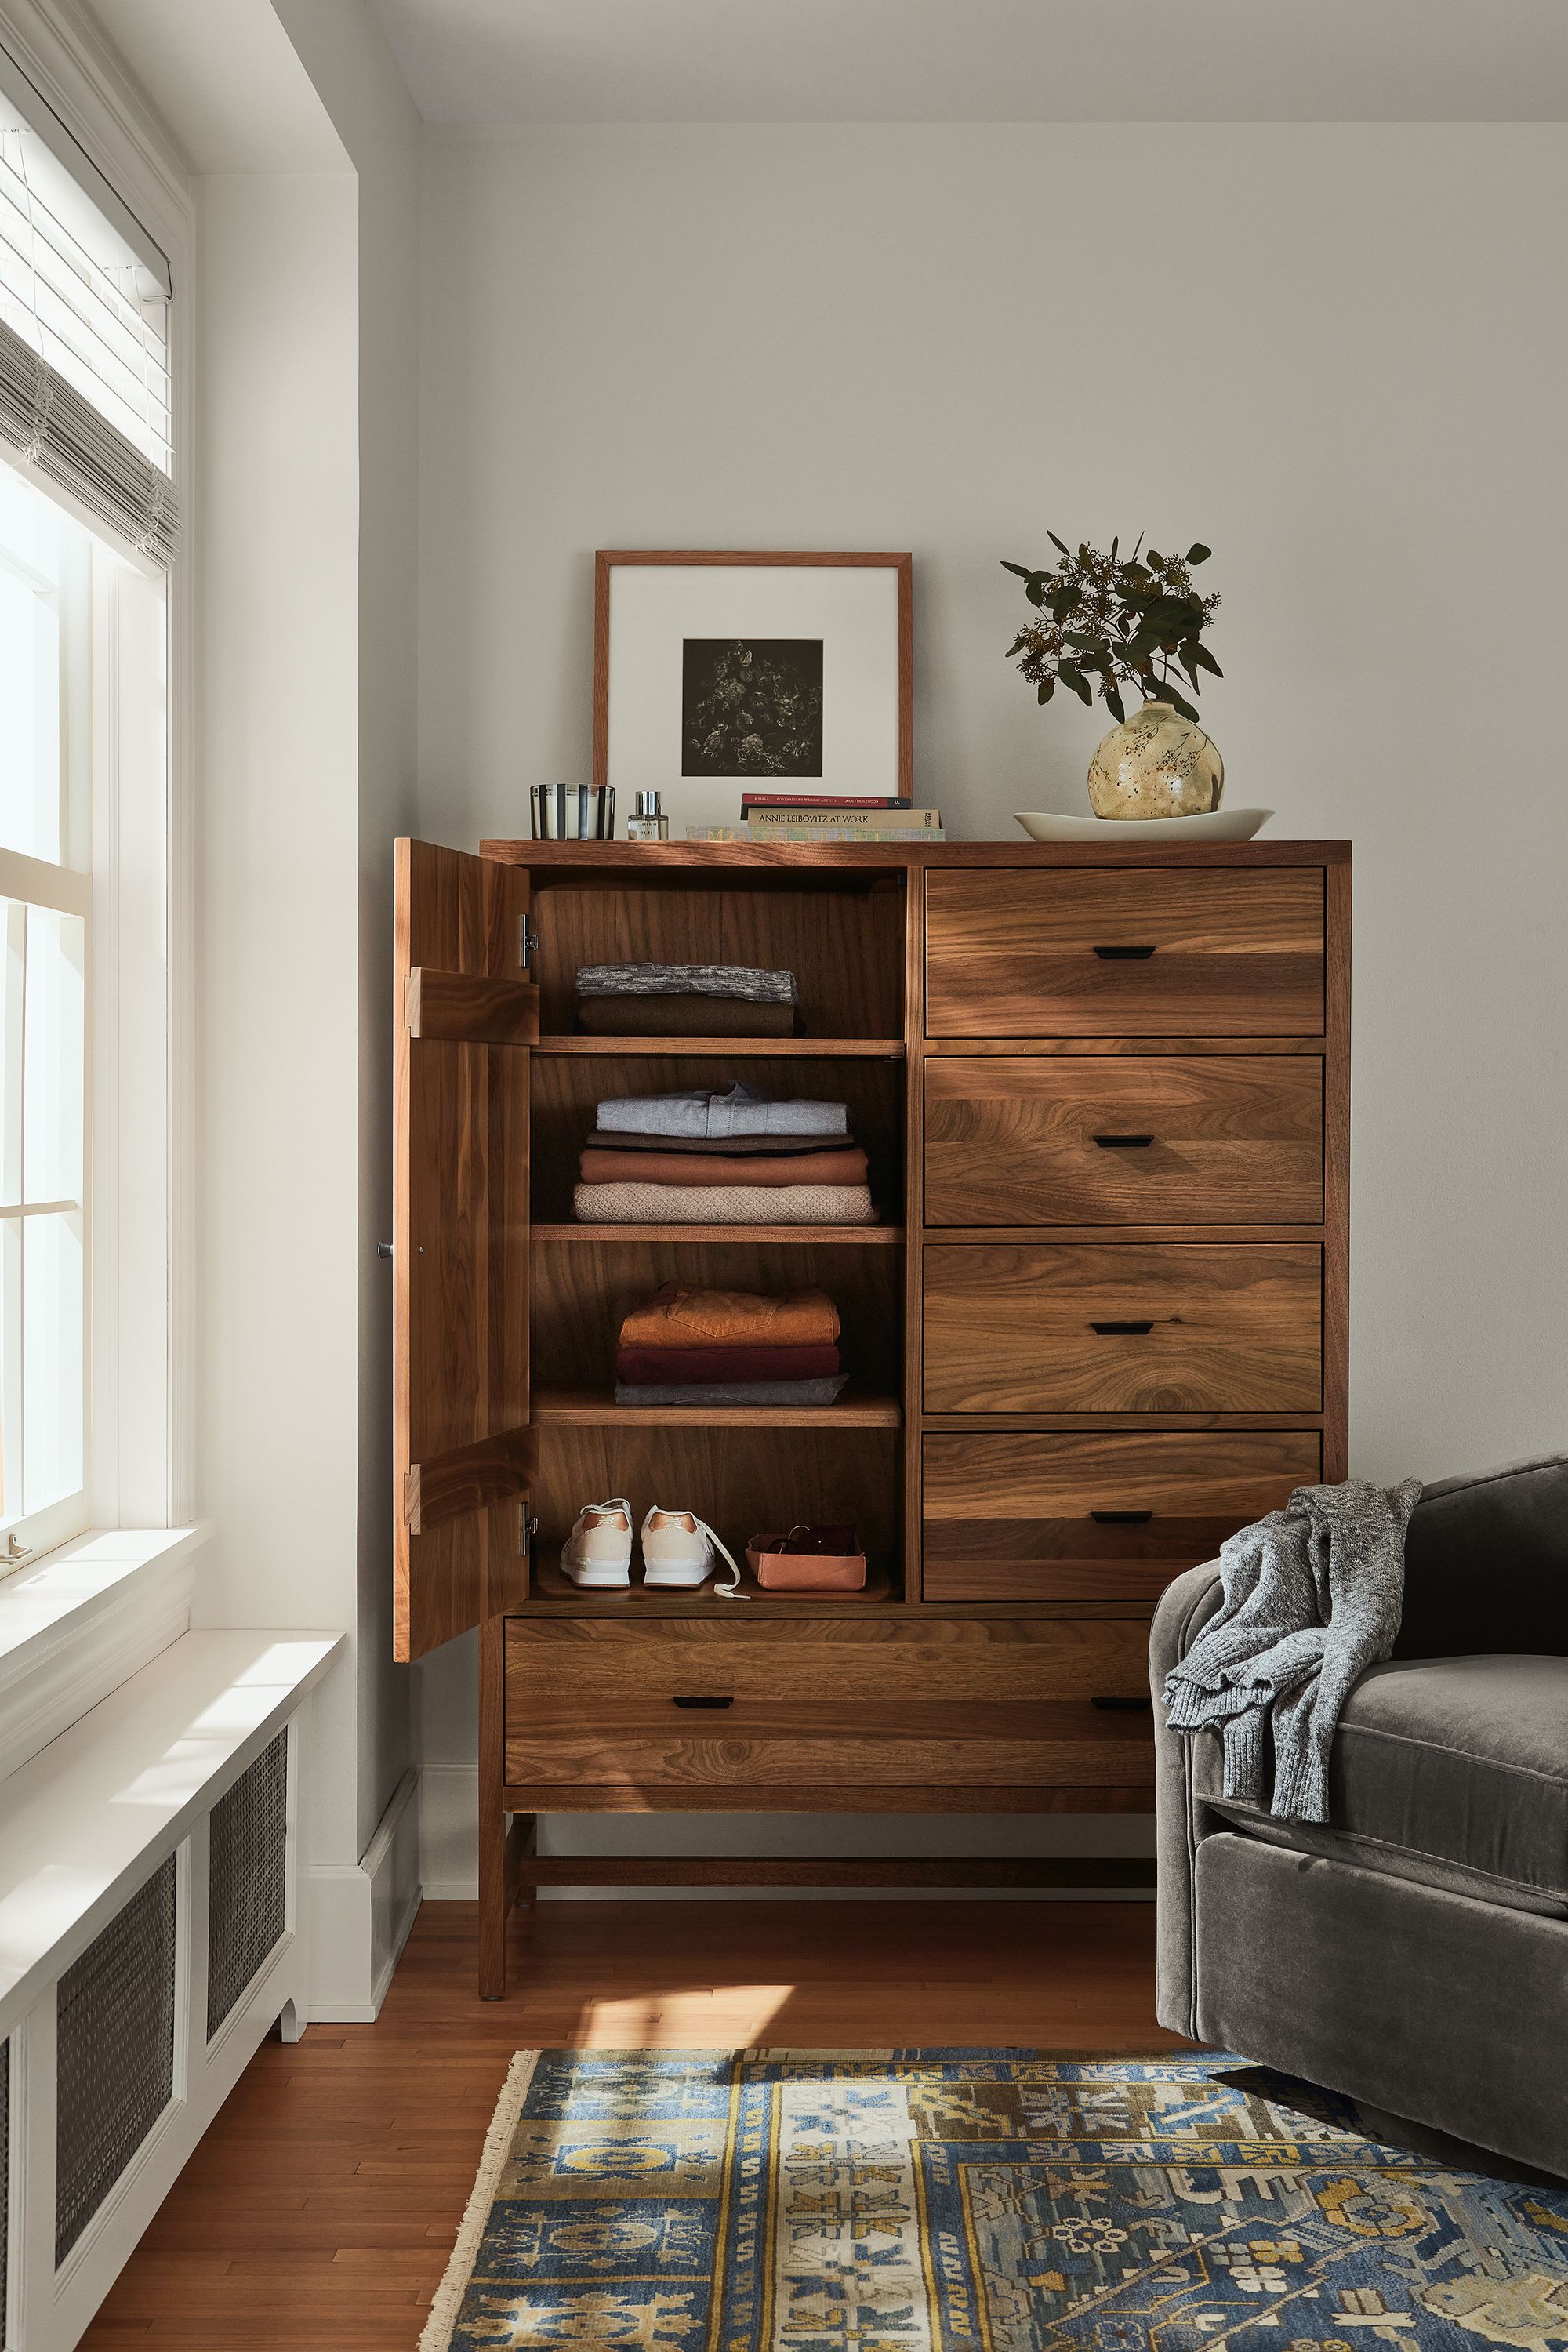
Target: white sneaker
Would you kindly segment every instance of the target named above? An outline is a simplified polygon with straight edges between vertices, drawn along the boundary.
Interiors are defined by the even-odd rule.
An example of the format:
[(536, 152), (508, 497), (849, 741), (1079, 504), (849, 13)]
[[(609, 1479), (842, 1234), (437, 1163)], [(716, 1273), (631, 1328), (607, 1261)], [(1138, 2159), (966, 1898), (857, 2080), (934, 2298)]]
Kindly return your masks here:
[(732, 1577), (730, 1585), (715, 1587), (716, 1593), (734, 1594), (741, 1581), (737, 1562), (711, 1527), (689, 1511), (669, 1510), (657, 1505), (650, 1507), (641, 1528), (645, 1586), (694, 1590), (704, 1583), (717, 1564), (717, 1555), (728, 1563)]
[(561, 1553), (561, 1570), (580, 1587), (600, 1589), (629, 1586), (632, 1543), (631, 1506), (624, 1497), (583, 1507)]

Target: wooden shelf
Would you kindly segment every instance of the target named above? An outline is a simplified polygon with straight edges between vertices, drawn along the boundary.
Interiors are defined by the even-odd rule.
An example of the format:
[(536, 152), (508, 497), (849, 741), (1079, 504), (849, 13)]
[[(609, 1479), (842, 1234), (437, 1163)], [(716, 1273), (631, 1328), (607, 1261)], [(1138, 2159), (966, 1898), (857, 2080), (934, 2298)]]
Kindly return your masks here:
[(903, 1059), (905, 1053), (904, 1040), (889, 1037), (639, 1037), (552, 1034), (541, 1036), (531, 1049), (536, 1055), (621, 1057), (721, 1056), (731, 1060), (758, 1057), (850, 1058)]
[(704, 1430), (715, 1428), (849, 1429), (896, 1429), (901, 1425), (901, 1409), (896, 1397), (846, 1391), (837, 1402), (823, 1406), (788, 1405), (617, 1405), (612, 1392), (589, 1390), (542, 1390), (534, 1394), (531, 1417), (534, 1424), (546, 1427), (663, 1427)]
[[(858, 1591), (788, 1593), (761, 1591), (748, 1571), (742, 1553), (742, 1582), (735, 1601), (717, 1598), (712, 1581), (694, 1591), (645, 1587), (636, 1580), (628, 1588), (593, 1591), (580, 1588), (563, 1573), (556, 1552), (537, 1558), (530, 1597), (508, 1611), (509, 1614), (558, 1614), (574, 1618), (603, 1615), (653, 1617), (706, 1615), (735, 1606), (741, 1595), (765, 1607), (796, 1612), (835, 1612), (847, 1606), (889, 1605), (901, 1598), (885, 1564), (868, 1562), (867, 1585)], [(633, 1580), (640, 1578), (640, 1565), (634, 1549)], [(721, 1561), (718, 1574), (727, 1580), (729, 1572)]]
[(667, 1243), (694, 1242), (708, 1243), (755, 1242), (770, 1244), (902, 1244), (906, 1234), (903, 1225), (832, 1225), (634, 1223), (535, 1223), (531, 1231), (535, 1242)]

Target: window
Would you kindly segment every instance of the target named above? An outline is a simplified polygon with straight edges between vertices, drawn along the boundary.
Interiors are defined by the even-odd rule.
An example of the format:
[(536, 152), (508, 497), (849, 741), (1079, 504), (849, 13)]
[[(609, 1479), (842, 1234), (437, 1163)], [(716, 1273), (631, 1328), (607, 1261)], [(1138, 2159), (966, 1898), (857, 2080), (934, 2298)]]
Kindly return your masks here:
[(88, 1525), (86, 1460), (89, 1001), (90, 936), (90, 676), (93, 565), (118, 562), (23, 478), (0, 467), (0, 1563), (48, 1548)]

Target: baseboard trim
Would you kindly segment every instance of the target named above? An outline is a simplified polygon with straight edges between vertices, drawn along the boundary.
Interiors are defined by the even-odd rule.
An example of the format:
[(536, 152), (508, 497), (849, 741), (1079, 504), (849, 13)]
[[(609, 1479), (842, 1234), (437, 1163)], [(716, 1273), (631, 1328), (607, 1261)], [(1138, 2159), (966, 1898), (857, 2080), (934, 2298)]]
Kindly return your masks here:
[(310, 1959), (308, 2014), (310, 2022), (374, 2022), (413, 1925), (420, 1900), (418, 1770), (412, 1767), (403, 1775), (360, 1862), (352, 1864), (315, 1864), (310, 1868)]

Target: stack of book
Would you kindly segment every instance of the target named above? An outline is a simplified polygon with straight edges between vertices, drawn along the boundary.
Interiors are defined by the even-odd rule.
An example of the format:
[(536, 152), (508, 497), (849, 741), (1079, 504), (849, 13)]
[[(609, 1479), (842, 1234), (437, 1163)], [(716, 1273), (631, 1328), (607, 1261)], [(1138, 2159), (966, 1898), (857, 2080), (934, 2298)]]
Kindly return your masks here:
[(732, 842), (812, 843), (816, 842), (933, 843), (945, 839), (940, 811), (913, 807), (909, 800), (881, 796), (795, 795), (747, 792), (742, 797), (741, 824), (731, 826), (689, 826), (688, 839)]

